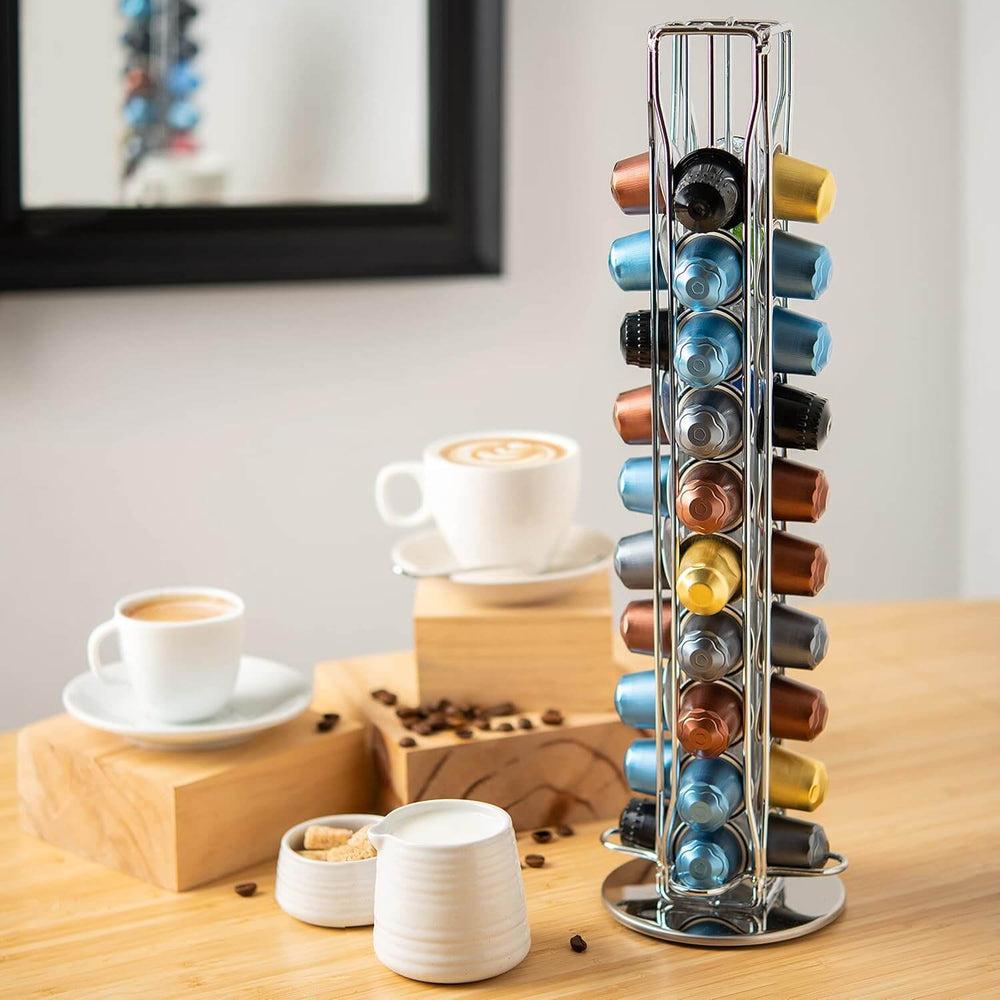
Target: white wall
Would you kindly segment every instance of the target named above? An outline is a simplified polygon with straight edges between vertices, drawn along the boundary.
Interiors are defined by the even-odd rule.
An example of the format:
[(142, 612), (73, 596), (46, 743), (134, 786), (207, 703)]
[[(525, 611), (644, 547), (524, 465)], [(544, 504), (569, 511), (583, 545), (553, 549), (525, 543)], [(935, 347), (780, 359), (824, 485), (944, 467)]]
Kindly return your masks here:
[[(371, 505), (371, 480), (384, 461), (417, 456), (422, 443), (444, 432), (516, 424), (562, 430), (584, 442), (585, 464), (580, 519), (618, 536), (646, 523), (618, 506), (614, 478), (627, 450), (614, 435), (609, 412), (616, 391), (642, 383), (642, 373), (622, 366), (616, 342), (621, 314), (643, 300), (617, 291), (605, 269), (608, 242), (637, 226), (617, 213), (607, 191), (612, 161), (644, 146), (644, 29), (658, 19), (714, 13), (709, 4), (512, 1), (508, 7), (505, 275), (493, 278), (184, 290), (4, 295), (0, 300), (0, 547), (7, 569), (0, 579), (4, 684), (0, 724), (11, 725), (57, 710), (60, 685), (83, 666), (84, 637), (125, 591), (161, 583), (206, 581), (243, 593), (250, 611), (249, 648), (306, 668), (317, 659), (407, 645), (412, 585), (389, 574), (387, 549), (395, 533), (380, 524)], [(816, 384), (835, 401), (835, 431), (819, 459), (833, 482), (831, 510), (810, 534), (829, 545), (833, 566), (827, 595), (844, 601), (924, 597), (956, 592), (958, 534), (955, 351), (940, 351), (942, 333), (954, 330), (957, 235), (953, 212), (924, 210), (956, 181), (956, 28), (947, 2), (772, 2), (767, 13), (791, 18), (797, 29), (794, 152), (829, 164), (839, 176), (840, 203), (821, 231), (836, 260), (833, 286), (820, 305), (836, 336), (832, 365)], [(925, 114), (936, 124), (933, 145), (915, 148)]]

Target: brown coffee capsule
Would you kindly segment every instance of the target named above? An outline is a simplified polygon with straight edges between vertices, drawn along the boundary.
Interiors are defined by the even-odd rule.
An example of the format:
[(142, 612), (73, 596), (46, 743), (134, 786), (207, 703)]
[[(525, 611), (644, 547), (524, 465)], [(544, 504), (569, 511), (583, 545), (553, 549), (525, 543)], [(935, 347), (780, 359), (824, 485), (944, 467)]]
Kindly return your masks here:
[(691, 466), (683, 473), (678, 487), (677, 502), (677, 514), (682, 523), (694, 531), (701, 533), (711, 533), (730, 530), (741, 521), (743, 513), (743, 485), (741, 475), (730, 466), (714, 462), (702, 461)]
[(625, 444), (650, 444), (652, 435), (652, 414), (650, 385), (646, 385), (620, 393), (615, 402), (613, 410), (613, 418), (615, 427)]
[(827, 555), (822, 545), (781, 531), (775, 531), (772, 536), (772, 591), (778, 594), (802, 596), (816, 596), (825, 585), (829, 566)]
[[(637, 600), (627, 603), (620, 621), (620, 633), (628, 649), (635, 653), (652, 654), (655, 629), (654, 601), (650, 600)], [(669, 649), (671, 612), (670, 604), (665, 602), (663, 607), (662, 630), (662, 648)]]
[(720, 756), (742, 733), (743, 708), (740, 696), (729, 686), (715, 682), (697, 682), (684, 689), (678, 708), (678, 739), (686, 751), (699, 757), (711, 758)]
[[(615, 162), (611, 177), (611, 190), (613, 198), (625, 215), (644, 214), (648, 212), (649, 202), (649, 152), (645, 151)], [(658, 192), (661, 212), (665, 205), (658, 185)]]
[(812, 740), (824, 730), (828, 716), (828, 706), (823, 692), (814, 687), (783, 676), (773, 676), (770, 687), (771, 721), (771, 737), (808, 741)]
[(823, 471), (783, 458), (773, 459), (772, 476), (772, 513), (775, 520), (802, 522), (815, 522), (825, 513), (829, 492), (829, 483)]

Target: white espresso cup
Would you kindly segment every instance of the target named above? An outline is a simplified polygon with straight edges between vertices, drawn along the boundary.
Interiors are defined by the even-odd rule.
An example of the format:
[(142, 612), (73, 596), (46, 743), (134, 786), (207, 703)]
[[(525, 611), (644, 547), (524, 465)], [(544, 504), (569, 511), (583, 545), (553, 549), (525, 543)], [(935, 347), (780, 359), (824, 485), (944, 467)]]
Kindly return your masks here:
[[(87, 655), (90, 668), (105, 683), (130, 685), (140, 710), (149, 717), (166, 723), (184, 723), (205, 720), (224, 709), (234, 690), (243, 649), (245, 608), (242, 599), (231, 592), (214, 588), (189, 586), (152, 589), (132, 594), (117, 601), (113, 617), (95, 628), (88, 638)], [(154, 620), (132, 616), (148, 608), (181, 605), (185, 596), (193, 604), (200, 600), (210, 614), (185, 620)], [(109, 671), (101, 658), (101, 643), (115, 633), (126, 674)], [(170, 615), (170, 611), (150, 613)]]
[[(465, 567), (522, 566), (538, 570), (546, 568), (572, 525), (580, 487), (581, 464), (579, 444), (568, 437), (541, 431), (496, 431), (456, 435), (435, 441), (425, 448), (421, 462), (396, 462), (382, 468), (375, 479), (375, 502), (380, 515), (389, 525), (411, 527), (434, 521), (458, 562)], [(393, 506), (388, 497), (389, 484), (400, 475), (413, 478), (422, 492), (417, 509), (406, 513)]]

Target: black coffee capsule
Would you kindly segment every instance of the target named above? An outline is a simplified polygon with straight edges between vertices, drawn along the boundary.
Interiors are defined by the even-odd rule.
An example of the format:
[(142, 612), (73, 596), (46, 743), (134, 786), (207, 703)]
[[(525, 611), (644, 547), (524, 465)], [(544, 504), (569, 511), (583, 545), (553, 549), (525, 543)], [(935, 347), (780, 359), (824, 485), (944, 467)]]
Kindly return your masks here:
[(825, 657), (828, 649), (829, 635), (823, 619), (797, 608), (785, 604), (773, 603), (771, 614), (771, 659), (774, 666), (802, 669), (814, 669)]

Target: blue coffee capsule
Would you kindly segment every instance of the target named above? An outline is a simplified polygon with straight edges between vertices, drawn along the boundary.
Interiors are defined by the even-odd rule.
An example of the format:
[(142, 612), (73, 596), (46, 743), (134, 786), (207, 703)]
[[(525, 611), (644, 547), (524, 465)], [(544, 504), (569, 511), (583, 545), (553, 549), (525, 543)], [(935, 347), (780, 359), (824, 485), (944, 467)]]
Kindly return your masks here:
[[(638, 793), (652, 795), (656, 793), (655, 768), (656, 752), (655, 739), (644, 738), (633, 741), (626, 751), (623, 763), (625, 780), (630, 789)], [(672, 747), (668, 738), (663, 744), (663, 784), (665, 789), (669, 788)]]
[(179, 131), (186, 131), (195, 127), (199, 120), (200, 115), (196, 107), (190, 102), (183, 100), (172, 102), (167, 111), (166, 120), (168, 125), (173, 129)]
[(827, 365), (831, 344), (831, 336), (826, 323), (781, 307), (775, 307), (773, 311), (772, 333), (773, 337), (773, 366), (775, 371), (789, 374), (816, 375)]
[(680, 322), (674, 356), (674, 362), (678, 375), (688, 384), (696, 388), (712, 388), (733, 375), (741, 361), (741, 327), (735, 318), (724, 312), (717, 310), (712, 312), (690, 313)]
[(780, 230), (775, 230), (773, 237), (773, 272), (772, 289), (774, 296), (807, 299), (816, 299), (827, 289), (831, 275), (832, 261), (828, 249), (821, 245)]
[(704, 833), (719, 829), (725, 825), (740, 808), (743, 798), (743, 787), (742, 776), (735, 764), (723, 757), (709, 759), (695, 758), (685, 767), (680, 777), (676, 805), (679, 816), (695, 830)]
[(168, 68), (166, 75), (166, 86), (172, 96), (180, 98), (186, 97), (193, 93), (201, 84), (201, 79), (199, 75), (187, 61), (178, 61)]
[(140, 96), (133, 96), (126, 101), (123, 108), (123, 116), (127, 124), (132, 127), (148, 124), (153, 120), (153, 105), (147, 98)]
[(727, 234), (720, 232), (693, 233), (680, 242), (676, 255), (673, 291), (682, 304), (694, 310), (711, 310), (731, 300), (741, 290), (743, 269), (740, 244)]
[(616, 710), (623, 724), (640, 729), (655, 729), (655, 672), (651, 670), (623, 674), (616, 687), (614, 701)]
[(676, 846), (675, 857), (675, 876), (679, 882), (688, 888), (706, 890), (719, 888), (740, 872), (743, 864), (744, 854), (740, 841), (730, 829), (724, 827), (709, 834), (691, 830), (682, 834)]
[[(616, 239), (611, 245), (608, 259), (609, 271), (620, 289), (627, 291), (639, 291), (650, 290), (650, 235), (648, 229)], [(658, 263), (658, 287), (665, 290), (667, 285), (662, 266)]]
[(120, 0), (119, 8), (123, 16), (134, 19), (147, 18), (151, 12), (151, 0)]
[[(618, 478), (618, 492), (626, 509), (638, 513), (653, 514), (653, 460), (651, 456), (628, 458), (622, 466)], [(661, 455), (660, 468), (660, 493), (661, 511), (665, 513), (667, 509), (669, 486), (669, 455)]]

